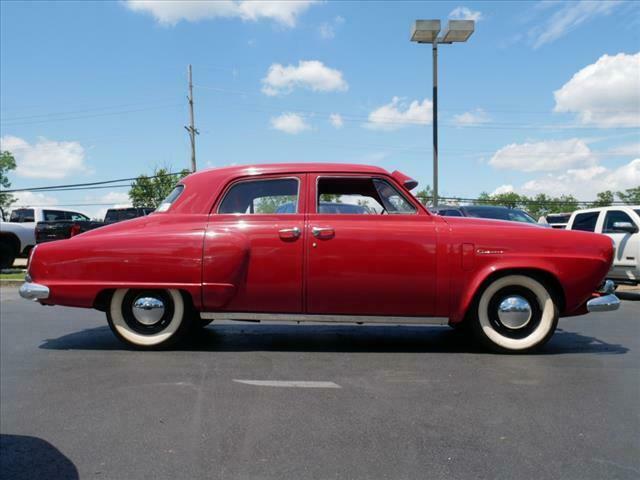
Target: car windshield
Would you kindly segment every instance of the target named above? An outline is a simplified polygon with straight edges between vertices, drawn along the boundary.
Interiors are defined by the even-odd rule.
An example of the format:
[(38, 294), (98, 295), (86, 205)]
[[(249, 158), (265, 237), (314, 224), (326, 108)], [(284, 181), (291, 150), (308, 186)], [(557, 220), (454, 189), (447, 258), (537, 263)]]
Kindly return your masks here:
[(557, 215), (549, 215), (545, 218), (549, 224), (555, 224), (568, 223), (569, 217), (570, 219), (570, 214), (559, 214)]
[(532, 217), (522, 210), (503, 207), (498, 207), (470, 206), (464, 208), (468, 216), (481, 218), (494, 219), (536, 224), (537, 223)]

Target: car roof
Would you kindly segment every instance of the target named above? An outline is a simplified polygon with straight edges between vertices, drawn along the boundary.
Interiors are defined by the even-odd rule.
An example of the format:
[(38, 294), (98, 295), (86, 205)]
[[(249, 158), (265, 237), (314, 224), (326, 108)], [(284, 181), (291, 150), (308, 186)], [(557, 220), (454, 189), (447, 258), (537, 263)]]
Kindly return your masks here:
[(614, 205), (612, 206), (596, 207), (587, 209), (583, 209), (575, 210), (572, 214), (587, 213), (591, 213), (596, 212), (613, 210), (628, 209), (634, 210), (636, 209), (640, 209), (640, 205)]
[(263, 164), (241, 165), (222, 167), (216, 167), (202, 170), (191, 175), (188, 177), (211, 176), (246, 176), (272, 174), (317, 172), (322, 173), (367, 173), (390, 174), (386, 170), (380, 167), (359, 164), (337, 163), (277, 163), (275, 164)]

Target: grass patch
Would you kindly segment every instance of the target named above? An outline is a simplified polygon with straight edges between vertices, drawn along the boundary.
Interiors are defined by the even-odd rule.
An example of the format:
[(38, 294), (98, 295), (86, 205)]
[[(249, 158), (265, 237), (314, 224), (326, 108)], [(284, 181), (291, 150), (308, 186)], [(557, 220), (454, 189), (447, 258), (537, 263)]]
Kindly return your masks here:
[(0, 273), (0, 280), (24, 280), (25, 274), (26, 273)]

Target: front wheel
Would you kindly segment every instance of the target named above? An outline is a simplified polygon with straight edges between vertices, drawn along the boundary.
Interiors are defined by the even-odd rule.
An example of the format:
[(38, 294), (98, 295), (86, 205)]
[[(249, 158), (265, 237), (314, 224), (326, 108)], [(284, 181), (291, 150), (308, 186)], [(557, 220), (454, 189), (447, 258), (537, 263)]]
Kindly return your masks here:
[(139, 348), (148, 349), (166, 347), (178, 341), (188, 330), (191, 319), (186, 302), (180, 291), (174, 289), (160, 290), (118, 289), (113, 293), (107, 312), (107, 317), (110, 328), (117, 337), (124, 342)]
[(536, 279), (523, 275), (508, 275), (497, 279), (488, 285), (482, 293), (477, 303), (476, 317), (473, 325), (475, 333), (481, 342), (494, 351), (507, 352), (527, 352), (539, 347), (548, 341), (555, 331), (559, 316), (559, 311), (555, 299), (546, 287)]

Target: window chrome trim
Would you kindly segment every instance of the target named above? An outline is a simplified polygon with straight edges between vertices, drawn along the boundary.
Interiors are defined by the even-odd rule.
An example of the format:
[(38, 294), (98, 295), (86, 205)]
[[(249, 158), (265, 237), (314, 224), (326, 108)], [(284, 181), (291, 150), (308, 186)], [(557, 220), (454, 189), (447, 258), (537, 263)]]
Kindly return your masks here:
[[(247, 178), (244, 178), (233, 181), (228, 184), (220, 197), (220, 199), (215, 206), (215, 212), (212, 214), (221, 215), (237, 215), (235, 216), (244, 215), (293, 215), (300, 214), (300, 195), (301, 177), (293, 176), (288, 175), (283, 177), (265, 177), (255, 176)], [(297, 199), (296, 204), (296, 211), (292, 213), (221, 213), (218, 211), (232, 188), (241, 183), (286, 180), (290, 180), (292, 179), (297, 181), (297, 191), (296, 195)]]
[(319, 213), (319, 180), (329, 178), (347, 179), (358, 178), (362, 178), (377, 179), (385, 181), (408, 203), (415, 208), (413, 213), (407, 213), (389, 214), (389, 216), (403, 215), (404, 216), (419, 215), (419, 208), (401, 192), (396, 187), (393, 183), (389, 181), (389, 177), (377, 175), (360, 174), (356, 173), (352, 175), (317, 175), (314, 193), (315, 199), (315, 210), (314, 214), (338, 216), (343, 216), (356, 215), (362, 217), (381, 217), (382, 214), (371, 215), (353, 214), (345, 214), (323, 213)]

